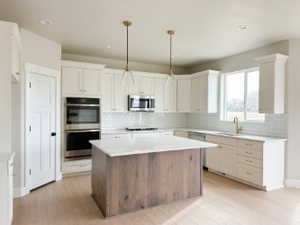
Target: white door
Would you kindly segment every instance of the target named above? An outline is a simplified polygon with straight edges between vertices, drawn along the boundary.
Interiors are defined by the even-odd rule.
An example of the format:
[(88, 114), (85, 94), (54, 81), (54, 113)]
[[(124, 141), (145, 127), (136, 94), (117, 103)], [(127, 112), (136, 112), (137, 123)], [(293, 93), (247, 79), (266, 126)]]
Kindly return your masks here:
[(33, 189), (55, 180), (55, 150), (56, 138), (54, 134), (56, 131), (56, 119), (55, 115), (56, 103), (56, 79), (53, 77), (32, 73), (27, 74), (27, 94), (26, 98), (27, 116), (27, 129), (26, 148), (29, 165), (29, 183), (30, 189)]

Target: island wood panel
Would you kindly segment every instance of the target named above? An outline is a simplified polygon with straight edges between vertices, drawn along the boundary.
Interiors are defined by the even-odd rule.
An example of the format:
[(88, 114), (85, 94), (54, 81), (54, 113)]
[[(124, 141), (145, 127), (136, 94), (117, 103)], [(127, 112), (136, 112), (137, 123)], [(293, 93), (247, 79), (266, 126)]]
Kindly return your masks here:
[[(112, 216), (145, 208), (188, 198), (199, 196), (202, 194), (202, 151), (198, 149), (143, 154), (115, 157), (110, 157), (104, 154), (101, 150), (94, 148), (93, 151), (92, 188), (93, 196), (97, 204), (105, 216)], [(105, 174), (103, 172), (103, 167), (106, 167)], [(106, 183), (106, 188), (101, 186)], [(103, 165), (99, 166), (100, 161)], [(102, 192), (101, 194), (94, 192)]]

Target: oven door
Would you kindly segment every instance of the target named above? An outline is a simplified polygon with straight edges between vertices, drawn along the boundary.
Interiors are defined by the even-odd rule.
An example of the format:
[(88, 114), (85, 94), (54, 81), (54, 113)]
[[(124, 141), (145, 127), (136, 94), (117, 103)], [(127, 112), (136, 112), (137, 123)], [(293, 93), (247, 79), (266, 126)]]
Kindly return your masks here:
[(90, 140), (99, 140), (100, 138), (100, 130), (73, 130), (71, 131), (65, 131), (65, 143), (66, 141), (65, 148), (65, 156), (66, 158), (70, 157), (87, 156), (91, 156), (91, 151), (92, 145), (90, 144)]
[(129, 96), (128, 101), (128, 110), (131, 111), (141, 111), (150, 112), (154, 111), (155, 105), (155, 101), (153, 97), (149, 96)]
[(99, 105), (83, 105), (85, 104), (80, 105), (72, 104), (68, 104), (66, 107), (66, 130), (77, 129), (99, 129), (100, 127), (100, 109)]

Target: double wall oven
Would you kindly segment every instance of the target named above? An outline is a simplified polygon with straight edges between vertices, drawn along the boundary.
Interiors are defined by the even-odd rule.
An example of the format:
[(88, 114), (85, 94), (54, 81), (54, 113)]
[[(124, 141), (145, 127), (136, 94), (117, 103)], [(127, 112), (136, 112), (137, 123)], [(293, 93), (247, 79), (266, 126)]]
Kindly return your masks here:
[(66, 159), (70, 158), (87, 157), (91, 156), (91, 145), (88, 141), (102, 138), (101, 137), (101, 114), (100, 99), (98, 98), (67, 97), (65, 100), (65, 148), (64, 155)]

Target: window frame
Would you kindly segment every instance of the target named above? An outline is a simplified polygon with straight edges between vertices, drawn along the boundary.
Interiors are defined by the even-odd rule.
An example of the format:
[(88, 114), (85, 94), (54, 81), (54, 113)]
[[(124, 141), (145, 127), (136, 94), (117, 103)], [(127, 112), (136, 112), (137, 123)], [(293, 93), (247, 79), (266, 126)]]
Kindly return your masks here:
[(230, 120), (226, 119), (227, 117), (225, 108), (226, 100), (226, 90), (227, 86), (226, 83), (227, 81), (226, 76), (234, 75), (235, 74), (240, 73), (244, 73), (244, 118), (246, 119), (239, 121), (242, 123), (264, 123), (265, 121), (265, 115), (263, 120), (248, 120), (247, 117), (247, 109), (248, 81), (248, 74), (255, 71), (259, 71), (259, 67), (251, 67), (253, 68), (249, 68), (235, 71), (221, 74), (220, 87), (221, 91), (220, 92), (220, 114), (219, 119), (223, 122), (233, 122)]

